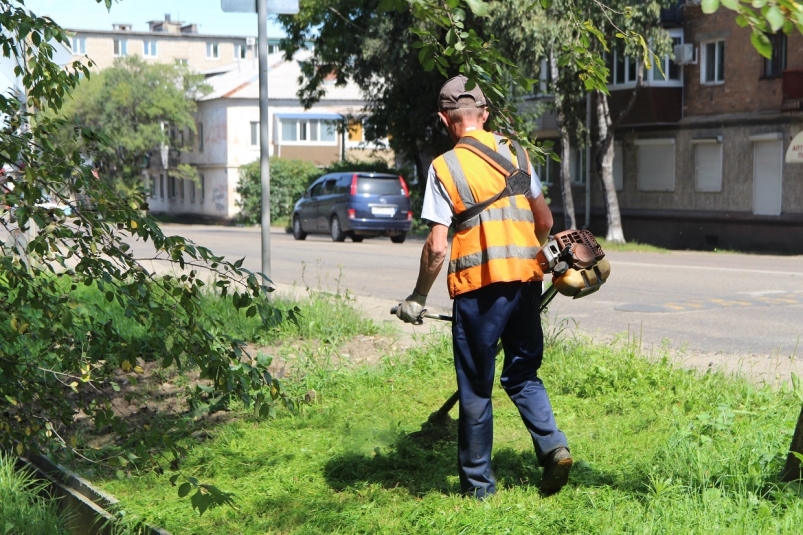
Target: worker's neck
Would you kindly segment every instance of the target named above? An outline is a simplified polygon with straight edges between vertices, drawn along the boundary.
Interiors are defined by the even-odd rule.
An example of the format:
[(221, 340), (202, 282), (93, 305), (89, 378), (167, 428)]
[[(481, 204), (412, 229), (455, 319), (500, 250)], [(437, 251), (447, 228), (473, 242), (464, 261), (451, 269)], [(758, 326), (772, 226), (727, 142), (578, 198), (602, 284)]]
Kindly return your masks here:
[(455, 130), (456, 138), (453, 140), (456, 142), (461, 138), (468, 134), (472, 132), (483, 131), (483, 126), (479, 123), (466, 123), (459, 126), (461, 127)]

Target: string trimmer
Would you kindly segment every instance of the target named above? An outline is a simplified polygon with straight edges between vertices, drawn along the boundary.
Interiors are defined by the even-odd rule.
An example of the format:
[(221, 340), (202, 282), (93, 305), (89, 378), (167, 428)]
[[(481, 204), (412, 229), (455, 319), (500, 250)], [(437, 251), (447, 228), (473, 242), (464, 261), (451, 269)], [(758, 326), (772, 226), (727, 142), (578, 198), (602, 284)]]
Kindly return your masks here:
[[(543, 313), (558, 292), (576, 299), (596, 292), (607, 279), (610, 273), (610, 264), (604, 257), (604, 252), (592, 234), (586, 230), (567, 230), (554, 235), (538, 252), (536, 258), (544, 274), (552, 274), (552, 282), (542, 294), (539, 312)], [(411, 435), (413, 436), (447, 427), (452, 421), (448, 414), (458, 401), (460, 392), (455, 391), (438, 410), (432, 413), (420, 431)], [(425, 308), (419, 317), (420, 321), (426, 318), (453, 322), (453, 317), (445, 314), (430, 314)], [(497, 354), (503, 350), (501, 340), (497, 345)], [(399, 306), (393, 306), (390, 312), (395, 315)]]

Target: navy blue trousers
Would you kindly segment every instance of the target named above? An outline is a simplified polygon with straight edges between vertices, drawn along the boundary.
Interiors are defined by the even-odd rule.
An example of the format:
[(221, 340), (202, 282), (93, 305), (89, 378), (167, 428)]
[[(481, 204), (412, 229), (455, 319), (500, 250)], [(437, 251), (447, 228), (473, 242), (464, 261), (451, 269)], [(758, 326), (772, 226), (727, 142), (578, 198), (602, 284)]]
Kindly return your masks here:
[(540, 464), (548, 453), (560, 446), (568, 447), (566, 437), (557, 427), (545, 386), (537, 374), (543, 355), (543, 336), (539, 310), (542, 284), (538, 282), (497, 283), (457, 296), (453, 305), (453, 334), (454, 356), (459, 395), (458, 450), (458, 467), (462, 491), (480, 497), (495, 493), (496, 482), (491, 467), (491, 458), (493, 438), (492, 390), (494, 381), (497, 343), (501, 339), (504, 350), (504, 363), (501, 375), (501, 385), (517, 408), (533, 441), (537, 458)]

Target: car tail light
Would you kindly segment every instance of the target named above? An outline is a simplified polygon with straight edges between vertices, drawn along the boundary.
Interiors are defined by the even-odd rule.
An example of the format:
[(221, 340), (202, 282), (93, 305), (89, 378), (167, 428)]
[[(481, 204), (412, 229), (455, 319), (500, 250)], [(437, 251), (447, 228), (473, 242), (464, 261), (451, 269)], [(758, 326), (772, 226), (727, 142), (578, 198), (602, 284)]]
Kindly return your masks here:
[(347, 214), (349, 219), (355, 219), (356, 217), (356, 210), (351, 208), (349, 209), (347, 209)]
[(400, 183), (405, 196), (409, 198), (409, 191), (405, 181), (402, 176), (399, 176)]
[(350, 190), (350, 195), (353, 196), (357, 195), (357, 186), (358, 178), (357, 174), (354, 174), (352, 178)]
[(407, 214), (407, 220), (410, 221), (412, 220), (413, 211), (408, 211)]

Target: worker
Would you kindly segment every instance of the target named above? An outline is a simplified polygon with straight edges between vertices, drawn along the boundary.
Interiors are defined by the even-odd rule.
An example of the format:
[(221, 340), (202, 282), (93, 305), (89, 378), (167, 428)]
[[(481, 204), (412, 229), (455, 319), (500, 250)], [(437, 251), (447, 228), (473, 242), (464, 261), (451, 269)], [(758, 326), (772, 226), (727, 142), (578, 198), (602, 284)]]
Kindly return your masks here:
[[(447, 284), (453, 303), (453, 347), (459, 398), (458, 443), (458, 469), (462, 492), (482, 500), (496, 492), (496, 481), (491, 465), (493, 422), (491, 402), (497, 344), (501, 337), (504, 351), (501, 385), (517, 408), (533, 440), (537, 458), (543, 469), (540, 490), (547, 495), (557, 493), (567, 482), (572, 461), (565, 435), (558, 429), (545, 386), (537, 374), (543, 355), (543, 335), (539, 311), (543, 274), (535, 258), (540, 245), (547, 241), (553, 220), (525, 151), (520, 148), (514, 155), (506, 138), (483, 130), (489, 115), (484, 94), (476, 84), (469, 90), (467, 77), (457, 76), (448, 80), (441, 89), (438, 100), (439, 116), (454, 142), (476, 140), (528, 172), (525, 193), (500, 199), (474, 217), (456, 224), (448, 270)], [(440, 271), (447, 254), (449, 228), (469, 206), (488, 200), (505, 188), (507, 178), (486, 159), (459, 143), (454, 149), (436, 158), (429, 169), (421, 217), (429, 223), (430, 231), (423, 247), (415, 290), (397, 308), (397, 316), (407, 323), (420, 324), (429, 292)]]

